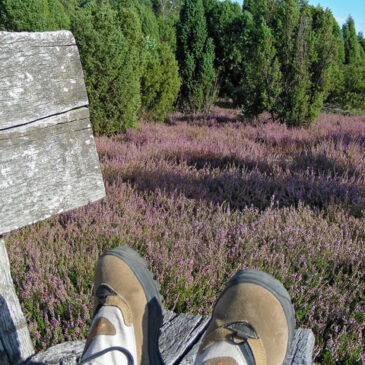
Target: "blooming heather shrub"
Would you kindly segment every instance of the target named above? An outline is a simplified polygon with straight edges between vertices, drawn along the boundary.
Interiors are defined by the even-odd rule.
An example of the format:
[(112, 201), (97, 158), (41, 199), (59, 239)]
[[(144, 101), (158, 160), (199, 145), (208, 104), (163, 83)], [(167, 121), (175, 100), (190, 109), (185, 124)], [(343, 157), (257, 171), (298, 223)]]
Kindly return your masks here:
[(139, 132), (134, 130), (111, 138), (101, 137), (96, 139), (108, 196), (102, 201), (14, 232), (6, 237), (14, 280), (37, 350), (62, 341), (79, 339), (85, 336), (90, 323), (93, 268), (99, 255), (110, 248), (125, 244), (137, 250), (147, 261), (149, 266), (159, 280), (166, 307), (175, 311), (210, 314), (219, 293), (236, 270), (249, 267), (267, 271), (283, 282), (293, 299), (298, 327), (312, 328), (316, 337), (315, 360), (323, 364), (364, 362), (365, 292), (365, 118), (323, 115), (318, 123), (307, 128), (292, 129), (269, 122), (253, 126), (230, 122), (222, 123), (224, 115), (199, 116), (196, 123), (191, 115), (186, 122), (177, 114), (170, 115), (171, 125), (141, 124)]

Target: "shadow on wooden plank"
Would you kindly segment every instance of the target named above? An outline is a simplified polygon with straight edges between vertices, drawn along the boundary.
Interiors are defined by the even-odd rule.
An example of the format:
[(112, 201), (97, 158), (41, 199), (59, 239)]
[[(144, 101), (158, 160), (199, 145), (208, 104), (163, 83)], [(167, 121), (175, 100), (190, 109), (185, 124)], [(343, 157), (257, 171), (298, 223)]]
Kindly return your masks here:
[(18, 340), (16, 328), (12, 320), (7, 303), (7, 302), (1, 294), (0, 297), (0, 323), (1, 333), (7, 334), (7, 336), (1, 336), (0, 343), (0, 364), (16, 364), (21, 362), (21, 355), (18, 344), (19, 340)]
[[(159, 341), (160, 349), (164, 365), (193, 365), (198, 351), (201, 339), (209, 320), (209, 317), (194, 316), (190, 314), (182, 314), (178, 315), (170, 311), (164, 311), (164, 320)], [(76, 365), (81, 357), (84, 347), (85, 341), (65, 342), (55, 346), (42, 353), (35, 355), (26, 365), (52, 364), (53, 365)], [(314, 336), (312, 331), (308, 329), (296, 329), (292, 345), (285, 365), (313, 365), (312, 357), (314, 346)]]

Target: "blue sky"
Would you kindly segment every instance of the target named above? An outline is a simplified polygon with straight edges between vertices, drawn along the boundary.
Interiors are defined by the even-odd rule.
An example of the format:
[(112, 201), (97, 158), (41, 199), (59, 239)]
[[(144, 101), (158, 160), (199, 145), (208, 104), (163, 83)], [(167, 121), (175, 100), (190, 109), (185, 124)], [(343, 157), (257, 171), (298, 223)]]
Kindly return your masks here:
[[(325, 8), (330, 8), (334, 16), (337, 20), (341, 26), (346, 20), (350, 14), (354, 19), (357, 32), (361, 31), (365, 34), (365, 0), (309, 0), (310, 4), (315, 6), (319, 4)], [(235, 0), (241, 4), (242, 4), (243, 0)]]
[(365, 34), (365, 0), (310, 0), (309, 3), (315, 6), (319, 4), (325, 8), (327, 7), (331, 9), (334, 16), (341, 26), (345, 22), (350, 14), (354, 19), (357, 32), (361, 31)]

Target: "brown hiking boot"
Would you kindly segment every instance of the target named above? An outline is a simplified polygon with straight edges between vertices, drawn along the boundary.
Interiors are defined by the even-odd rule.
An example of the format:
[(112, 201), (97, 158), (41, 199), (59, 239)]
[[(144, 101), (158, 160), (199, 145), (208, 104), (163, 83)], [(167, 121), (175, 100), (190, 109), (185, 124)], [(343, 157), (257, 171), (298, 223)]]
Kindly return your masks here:
[(283, 364), (290, 346), (293, 337), (295, 325), (294, 310), (288, 293), (282, 284), (272, 276), (266, 273), (250, 269), (237, 272), (229, 282), (226, 288), (219, 298), (215, 306), (211, 320), (204, 336), (199, 350), (198, 357), (202, 363), (209, 365), (238, 365), (238, 358), (246, 360), (247, 364), (268, 365), (276, 365)]
[[(152, 273), (148, 271), (144, 260), (134, 251), (127, 246), (123, 246), (112, 250), (102, 255), (99, 260), (96, 267), (94, 282), (94, 316), (102, 306), (114, 306), (119, 308), (122, 312), (126, 327), (133, 325), (136, 340), (137, 356), (137, 364), (149, 364), (153, 365), (162, 364), (162, 362), (158, 348), (158, 342), (159, 330), (162, 324), (162, 303), (158, 283), (153, 280)], [(101, 334), (108, 334), (103, 332), (108, 328), (103, 324), (96, 323), (93, 327), (90, 332), (94, 336), (98, 334), (99, 328), (103, 328)], [(85, 347), (85, 352), (92, 339), (91, 334)]]

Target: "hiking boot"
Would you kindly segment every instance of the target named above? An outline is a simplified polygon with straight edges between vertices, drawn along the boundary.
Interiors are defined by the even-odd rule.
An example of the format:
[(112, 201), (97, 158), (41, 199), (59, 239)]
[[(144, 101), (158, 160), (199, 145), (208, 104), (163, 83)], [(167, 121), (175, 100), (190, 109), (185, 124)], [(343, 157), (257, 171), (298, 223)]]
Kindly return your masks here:
[(214, 308), (211, 320), (203, 338), (197, 357), (198, 363), (210, 365), (235, 365), (239, 364), (276, 365), (283, 364), (290, 346), (294, 333), (295, 323), (294, 310), (288, 293), (282, 284), (272, 276), (266, 273), (250, 269), (237, 272), (229, 282), (226, 288), (220, 296)]
[[(153, 280), (152, 273), (148, 271), (145, 262), (138, 254), (127, 246), (123, 246), (112, 250), (102, 255), (99, 260), (95, 269), (94, 288), (94, 321), (85, 347), (84, 355), (94, 339), (99, 335), (105, 335), (111, 347), (115, 347), (118, 342), (118, 337), (113, 340), (112, 335), (120, 336), (128, 342), (132, 336), (136, 338), (131, 346), (132, 350), (128, 349), (125, 351), (129, 358), (133, 357), (133, 363), (157, 365), (162, 363), (158, 347), (159, 330), (162, 324), (162, 302), (157, 282)], [(98, 318), (98, 314), (106, 312), (113, 307), (120, 308), (124, 322), (120, 327), (112, 315)], [(129, 356), (127, 352), (136, 353), (137, 362), (133, 356)], [(118, 334), (118, 328), (122, 328), (122, 332)], [(93, 346), (98, 346), (97, 340)], [(99, 339), (99, 348), (101, 343)]]

